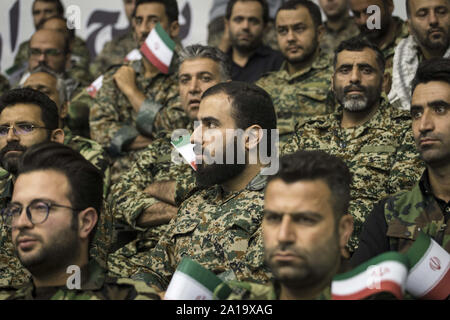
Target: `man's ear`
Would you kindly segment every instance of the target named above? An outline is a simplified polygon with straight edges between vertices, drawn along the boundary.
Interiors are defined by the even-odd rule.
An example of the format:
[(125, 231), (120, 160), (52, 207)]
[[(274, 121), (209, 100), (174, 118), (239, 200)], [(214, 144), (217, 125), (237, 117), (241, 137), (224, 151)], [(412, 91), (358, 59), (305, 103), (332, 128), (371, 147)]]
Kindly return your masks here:
[(346, 257), (348, 254), (346, 247), (347, 244), (353, 231), (354, 226), (353, 222), (353, 218), (351, 214), (346, 214), (341, 217), (341, 218), (339, 222), (339, 245), (341, 253), (342, 256)]
[(98, 215), (97, 210), (91, 207), (81, 211), (78, 215), (79, 237), (82, 239), (89, 239), (89, 236), (96, 225), (98, 220)]
[(180, 30), (179, 22), (177, 21), (173, 21), (170, 26), (169, 29), (169, 34), (172, 39), (174, 39), (178, 38)]
[(316, 30), (317, 32), (318, 42), (321, 43), (323, 37), (325, 32), (325, 29), (323, 25), (320, 25)]
[(64, 142), (65, 135), (63, 130), (61, 129), (56, 129), (52, 131), (50, 139), (53, 142), (55, 142), (63, 144)]
[(61, 119), (65, 119), (67, 117), (68, 113), (68, 107), (69, 103), (67, 101), (63, 103), (60, 110), (60, 117)]
[(391, 89), (392, 83), (392, 78), (390, 74), (391, 73), (385, 72), (383, 76), (383, 82), (382, 84), (383, 92), (385, 92), (387, 96), (388, 95)]
[(245, 134), (245, 146), (246, 150), (250, 150), (256, 148), (262, 139), (263, 135), (263, 131), (261, 127), (258, 125), (253, 125), (246, 129)]

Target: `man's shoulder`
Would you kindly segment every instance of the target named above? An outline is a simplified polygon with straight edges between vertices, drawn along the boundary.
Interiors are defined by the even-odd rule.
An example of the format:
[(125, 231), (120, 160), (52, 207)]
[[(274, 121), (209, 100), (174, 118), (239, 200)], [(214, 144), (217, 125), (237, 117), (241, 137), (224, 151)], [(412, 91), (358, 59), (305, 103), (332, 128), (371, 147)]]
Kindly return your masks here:
[(67, 146), (68, 146), (82, 154), (86, 152), (98, 152), (103, 153), (104, 151), (103, 147), (97, 142), (93, 140), (80, 136), (74, 136), (67, 142)]
[(119, 300), (117, 299), (126, 300), (160, 300), (160, 297), (157, 292), (143, 281), (130, 279), (131, 278), (117, 278), (108, 276), (105, 281), (104, 286), (111, 295), (105, 298), (109, 300)]

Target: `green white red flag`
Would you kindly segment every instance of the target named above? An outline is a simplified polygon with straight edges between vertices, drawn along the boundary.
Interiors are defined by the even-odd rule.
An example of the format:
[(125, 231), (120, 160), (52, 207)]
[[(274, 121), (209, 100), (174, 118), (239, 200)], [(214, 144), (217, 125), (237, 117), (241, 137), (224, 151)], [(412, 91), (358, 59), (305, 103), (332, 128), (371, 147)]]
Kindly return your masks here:
[(443, 300), (450, 296), (450, 254), (426, 234), (421, 231), (416, 240), (406, 254), (410, 263), (410, 269), (406, 284), (406, 290), (415, 297), (422, 299)]
[(385, 293), (391, 294), (398, 299), (402, 299), (405, 288), (405, 284), (408, 273), (408, 260), (406, 256), (396, 252), (387, 252), (373, 258), (357, 267), (351, 271), (346, 273), (337, 275), (333, 278), (331, 290), (333, 300), (359, 300), (364, 299), (376, 294)]
[(172, 144), (175, 148), (182, 156), (191, 167), (197, 172), (196, 156), (193, 149), (194, 145), (190, 143), (190, 135), (185, 135), (176, 140), (172, 140), (171, 142)]
[(103, 82), (104, 76), (102, 75), (99, 77), (86, 89), (89, 95), (93, 98), (95, 98), (97, 93), (101, 88), (103, 84)]
[(167, 74), (174, 54), (175, 47), (175, 43), (165, 31), (159, 22), (156, 25), (150, 33), (143, 45), (141, 47), (141, 51), (146, 58), (156, 67), (163, 73)]

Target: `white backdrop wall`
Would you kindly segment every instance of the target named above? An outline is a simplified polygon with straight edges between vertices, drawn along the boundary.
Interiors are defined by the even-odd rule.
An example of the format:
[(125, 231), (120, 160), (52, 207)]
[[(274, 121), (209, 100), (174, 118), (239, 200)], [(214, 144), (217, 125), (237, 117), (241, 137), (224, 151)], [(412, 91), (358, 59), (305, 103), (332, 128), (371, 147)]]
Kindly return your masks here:
[[(81, 27), (76, 34), (89, 42), (93, 54), (97, 54), (105, 42), (111, 39), (112, 35), (126, 28), (128, 24), (123, 8), (123, 0), (62, 0), (67, 9), (71, 4), (80, 7), (81, 17)], [(0, 0), (0, 12), (4, 12), (0, 16), (0, 64), (2, 72), (11, 66), (19, 46), (23, 41), (28, 40), (34, 31), (31, 10), (33, 0)], [(206, 44), (209, 15), (213, 0), (178, 0), (183, 45), (198, 43)], [(394, 0), (396, 8), (394, 14), (406, 19), (404, 0)]]

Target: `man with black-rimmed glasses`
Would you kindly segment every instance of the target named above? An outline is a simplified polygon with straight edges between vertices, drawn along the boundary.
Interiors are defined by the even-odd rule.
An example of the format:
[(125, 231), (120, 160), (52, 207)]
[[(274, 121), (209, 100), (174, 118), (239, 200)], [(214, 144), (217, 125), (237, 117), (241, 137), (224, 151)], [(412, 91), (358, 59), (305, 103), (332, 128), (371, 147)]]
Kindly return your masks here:
[[(26, 88), (8, 91), (0, 99), (0, 209), (4, 209), (9, 202), (11, 198), (16, 178), (19, 160), (22, 154), (30, 147), (37, 144), (50, 141), (64, 144), (65, 133), (59, 126), (59, 116), (58, 109), (54, 101), (41, 92)], [(15, 257), (12, 248), (11, 240), (3, 225), (0, 229), (0, 284), (22, 284), (27, 278), (27, 274)], [(104, 215), (100, 224), (93, 254), (101, 260), (105, 262), (112, 236), (112, 223), (105, 223), (105, 218), (109, 215)], [(72, 139), (67, 145), (81, 154), (103, 172), (108, 169), (108, 163), (103, 150), (100, 146), (84, 151), (79, 148), (80, 141)], [(111, 234), (105, 226), (110, 225)]]

